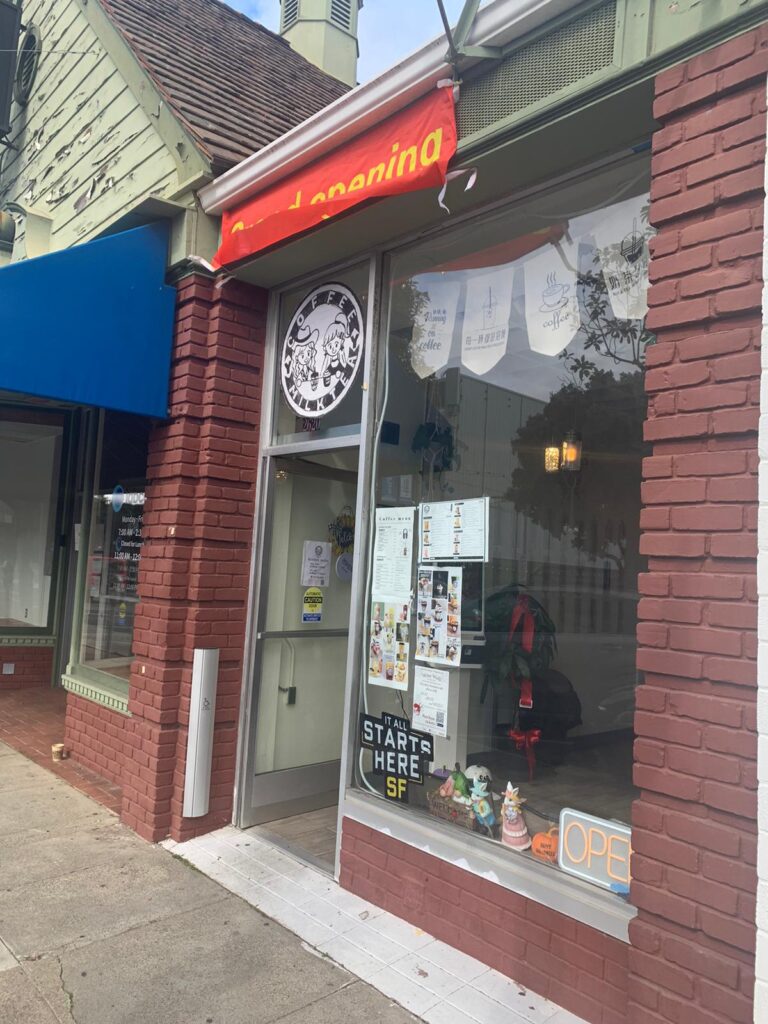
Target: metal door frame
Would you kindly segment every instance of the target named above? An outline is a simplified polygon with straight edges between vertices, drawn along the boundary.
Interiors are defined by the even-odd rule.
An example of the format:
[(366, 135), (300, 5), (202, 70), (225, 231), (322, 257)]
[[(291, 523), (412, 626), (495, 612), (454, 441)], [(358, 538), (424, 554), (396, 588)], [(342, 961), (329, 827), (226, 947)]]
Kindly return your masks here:
[[(237, 760), (234, 793), (233, 824), (245, 828), (252, 822), (252, 808), (279, 802), (283, 793), (301, 801), (302, 775), (311, 770), (316, 778), (326, 776), (341, 798), (346, 788), (345, 775), (349, 701), (359, 662), (361, 608), (357, 597), (364, 591), (369, 513), (367, 491), (368, 447), (363, 441), (369, 434), (369, 421), (372, 411), (373, 374), (381, 288), (381, 257), (373, 255), (356, 257), (284, 284), (280, 289), (271, 291), (268, 302), (260, 432), (261, 450), (257, 480), (244, 659), (238, 731)], [(254, 768), (256, 725), (261, 685), (259, 668), (261, 661), (270, 564), (271, 525), (268, 515), (274, 494), (276, 461), (284, 456), (307, 455), (343, 449), (358, 449), (358, 465), (355, 519), (355, 545), (357, 554), (351, 583), (349, 633), (343, 697), (339, 711), (343, 718), (343, 733), (338, 760), (255, 775)], [(274, 442), (279, 402), (277, 377), (280, 311), (284, 295), (291, 290), (313, 284), (368, 263), (368, 292), (365, 325), (366, 340), (362, 373), (362, 406), (359, 432), (325, 439), (283, 442)], [(256, 802), (261, 788), (270, 790), (270, 802)]]

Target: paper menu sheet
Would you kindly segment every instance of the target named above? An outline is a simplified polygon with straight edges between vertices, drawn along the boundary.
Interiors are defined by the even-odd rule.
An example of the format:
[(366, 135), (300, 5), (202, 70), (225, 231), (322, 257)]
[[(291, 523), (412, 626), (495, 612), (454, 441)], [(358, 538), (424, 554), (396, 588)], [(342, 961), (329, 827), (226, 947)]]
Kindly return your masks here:
[(451, 502), (424, 502), (419, 507), (419, 525), (420, 561), (488, 561), (488, 537), (489, 499), (485, 497)]
[(447, 717), (449, 694), (449, 672), (416, 664), (414, 672), (414, 682), (412, 728), (437, 736), (447, 737)]
[(402, 596), (404, 600), (409, 600), (412, 586), (411, 575), (415, 507), (401, 507), (399, 508), (377, 508), (376, 515), (371, 592), (374, 597), (389, 596), (397, 597)]
[(407, 692), (409, 683), (410, 637), (410, 599), (374, 598), (371, 603), (368, 681), (370, 685), (384, 686)]
[(458, 667), (461, 661), (461, 614), (462, 570), (460, 566), (452, 565), (435, 568), (431, 566), (420, 565), (418, 571), (418, 582), (416, 598), (416, 660)]

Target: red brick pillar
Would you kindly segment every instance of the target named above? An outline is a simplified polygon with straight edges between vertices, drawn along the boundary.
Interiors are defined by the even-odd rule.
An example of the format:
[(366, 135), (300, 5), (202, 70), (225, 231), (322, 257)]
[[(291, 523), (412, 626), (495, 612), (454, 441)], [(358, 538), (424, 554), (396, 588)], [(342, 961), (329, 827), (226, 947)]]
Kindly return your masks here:
[(634, 808), (632, 900), (639, 912), (630, 929), (630, 1024), (751, 1022), (755, 933), (756, 845), (756, 601), (757, 435), (759, 402), (766, 86), (768, 32), (763, 27), (713, 49), (657, 77), (654, 113), (662, 125), (653, 140), (651, 221), (659, 230), (653, 245), (648, 324), (659, 340), (648, 352), (646, 438), (654, 447), (644, 466), (642, 551), (649, 557), (649, 571), (641, 579), (638, 665), (646, 679), (637, 694), (635, 780), (642, 793)]
[[(132, 749), (123, 774), (123, 820), (147, 839), (186, 838), (225, 824), (231, 818), (239, 699), (241, 684), (258, 450), (266, 299), (265, 292), (232, 280), (224, 285), (194, 273), (179, 283), (174, 347), (172, 357), (169, 422), (154, 429), (150, 439), (144, 533), (129, 704), (133, 716)], [(220, 648), (220, 657), (210, 810), (205, 818), (183, 819), (182, 806), (193, 652), (196, 647)]]

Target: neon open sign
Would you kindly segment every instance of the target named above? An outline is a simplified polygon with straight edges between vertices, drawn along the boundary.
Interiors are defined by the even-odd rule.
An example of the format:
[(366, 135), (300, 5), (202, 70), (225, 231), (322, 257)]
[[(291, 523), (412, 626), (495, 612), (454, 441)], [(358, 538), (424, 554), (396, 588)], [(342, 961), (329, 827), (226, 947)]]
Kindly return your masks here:
[(619, 823), (602, 819), (565, 807), (560, 815), (558, 863), (562, 870), (617, 893), (627, 894), (630, 882), (631, 832), (629, 827)]

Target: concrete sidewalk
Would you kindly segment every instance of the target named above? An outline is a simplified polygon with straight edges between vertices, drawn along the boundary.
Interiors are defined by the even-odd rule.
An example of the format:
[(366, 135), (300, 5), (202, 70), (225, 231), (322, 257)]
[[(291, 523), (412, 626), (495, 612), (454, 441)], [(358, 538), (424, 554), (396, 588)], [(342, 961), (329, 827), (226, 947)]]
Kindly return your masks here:
[(3, 1024), (292, 1024), (404, 1024), (415, 1019), (376, 990), (305, 947), (299, 938), (163, 849), (146, 844), (118, 822), (114, 815), (0, 742), (0, 1019)]

